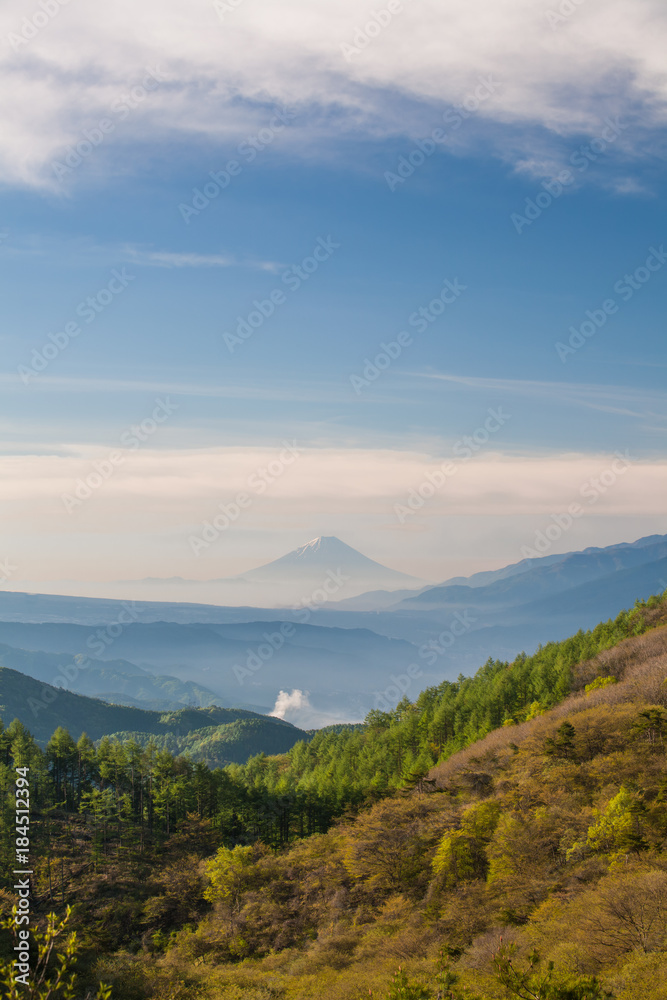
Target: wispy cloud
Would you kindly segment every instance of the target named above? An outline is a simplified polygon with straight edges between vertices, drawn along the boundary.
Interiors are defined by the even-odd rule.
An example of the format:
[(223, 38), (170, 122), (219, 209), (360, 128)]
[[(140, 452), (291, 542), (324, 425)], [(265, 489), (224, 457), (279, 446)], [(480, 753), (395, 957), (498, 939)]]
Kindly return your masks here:
[(265, 261), (243, 260), (231, 254), (205, 254), (182, 252), (150, 250), (135, 246), (129, 245), (124, 248), (124, 256), (129, 262), (140, 265), (164, 268), (189, 268), (242, 267), (273, 272), (279, 270), (282, 265), (278, 262)]
[[(473, 394), (506, 398), (529, 397), (566, 407), (579, 407), (644, 422), (641, 428), (652, 433), (667, 428), (667, 392), (644, 390), (628, 386), (475, 376), (430, 372), (408, 372), (387, 379), (381, 391), (361, 401), (371, 408), (391, 406), (393, 412), (398, 407), (412, 407), (417, 399), (423, 399), (423, 389), (414, 389), (413, 379), (423, 380), (434, 387), (441, 382), (457, 385)], [(30, 385), (31, 393), (123, 394), (165, 393), (183, 397), (237, 400), (345, 404), (350, 402), (345, 380), (321, 379), (316, 382), (296, 379), (280, 382), (238, 381), (232, 384), (211, 384), (205, 380), (188, 382), (170, 379), (130, 378), (101, 378), (93, 376), (52, 376), (44, 374)], [(19, 374), (0, 372), (0, 385), (7, 391), (25, 392), (25, 386)], [(346, 423), (345, 419), (328, 416), (326, 424)]]
[(643, 419), (650, 417), (658, 419), (667, 417), (667, 392), (649, 391), (624, 386), (537, 380), (526, 380), (460, 375), (430, 372), (413, 372), (414, 377), (458, 384), (474, 390), (487, 391), (515, 396), (538, 397), (568, 404), (578, 405), (594, 410)]
[(137, 266), (164, 268), (243, 268), (275, 273), (285, 266), (282, 262), (264, 260), (251, 257), (241, 257), (230, 252), (198, 253), (175, 250), (158, 249), (137, 244), (100, 244), (87, 237), (72, 237), (61, 239), (46, 234), (21, 234), (10, 244), (0, 244), (2, 254), (13, 257), (43, 257), (56, 254), (59, 264), (80, 268), (84, 266), (98, 266), (104, 263), (113, 265), (122, 260)]
[[(343, 402), (349, 398), (345, 387), (336, 384), (326, 385), (308, 383), (276, 384), (261, 385), (256, 383), (244, 384), (213, 385), (204, 383), (192, 383), (163, 380), (121, 379), (108, 379), (92, 377), (60, 376), (43, 375), (31, 385), (31, 391), (62, 393), (164, 393), (182, 396), (277, 401), (320, 402), (324, 400)], [(19, 374), (0, 373), (0, 384), (8, 390), (14, 389), (25, 392), (25, 386)]]

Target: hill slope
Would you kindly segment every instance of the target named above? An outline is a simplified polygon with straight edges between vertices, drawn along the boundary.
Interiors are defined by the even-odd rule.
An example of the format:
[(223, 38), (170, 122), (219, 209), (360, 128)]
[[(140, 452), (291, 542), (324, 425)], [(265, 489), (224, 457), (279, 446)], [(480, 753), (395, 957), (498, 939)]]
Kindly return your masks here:
[[(667, 864), (664, 859), (665, 737), (667, 733), (667, 630), (663, 628), (625, 642), (575, 671), (577, 687), (604, 673), (619, 680), (587, 695), (582, 690), (551, 711), (523, 724), (499, 729), (431, 771), (435, 792), (407, 795), (379, 803), (320, 838), (295, 846), (278, 860), (257, 854), (241, 897), (234, 932), (246, 943), (245, 988), (257, 990), (268, 975), (283, 996), (297, 1000), (315, 996), (351, 1000), (372, 989), (378, 996), (463, 997), (472, 994), (484, 1000), (510, 997), (647, 1000), (667, 997)], [(185, 969), (186, 936), (182, 935), (169, 959), (171, 972)], [(215, 983), (221, 992), (237, 980), (232, 966), (221, 963)], [(197, 933), (198, 943), (223, 925), (219, 916), (204, 917)], [(314, 883), (321, 887), (316, 895), (301, 889)], [(436, 959), (441, 949), (450, 957), (441, 965)], [(279, 966), (269, 950), (283, 951)], [(261, 916), (272, 913), (270, 928)], [(394, 975), (394, 992), (386, 993)]]
[[(663, 1000), (667, 995), (667, 820), (667, 603), (655, 600), (593, 630), (598, 652), (567, 667), (574, 648), (591, 649), (591, 637), (574, 637), (542, 658), (519, 658), (512, 664), (488, 664), (467, 688), (470, 719), (443, 715), (438, 725), (451, 725), (466, 746), (426, 769), (413, 756), (420, 745), (433, 755), (434, 707), (447, 691), (423, 692), (416, 703), (403, 703), (399, 712), (371, 718), (364, 731), (321, 734), (327, 744), (300, 744), (284, 757), (259, 759), (218, 774), (222, 795), (218, 813), (193, 812), (207, 784), (191, 772), (171, 801), (183, 819), (159, 852), (131, 855), (132, 831), (127, 824), (122, 839), (98, 820), (97, 837), (107, 837), (104, 861), (78, 866), (61, 895), (77, 902), (75, 919), (98, 944), (82, 979), (86, 989), (94, 976), (112, 984), (115, 996), (151, 1000), (174, 996), (349, 1000), (365, 997), (467, 1000)], [(309, 759), (321, 758), (325, 768), (360, 737), (375, 746), (375, 775), (403, 766), (402, 791), (377, 801), (377, 787), (326, 832), (300, 840), (299, 822), (330, 804), (332, 787), (316, 783)], [(553, 679), (567, 676), (569, 695), (549, 709), (530, 703), (532, 685), (543, 684), (546, 699), (556, 696)], [(83, 841), (85, 818), (69, 814), (57, 847), (66, 854), (74, 833)], [(352, 753), (340, 773), (348, 783), (357, 779), (362, 762)], [(233, 793), (244, 770), (250, 795), (239, 810)], [(283, 833), (284, 850), (272, 851), (266, 844), (272, 826)], [(300, 800), (292, 781), (307, 774), (306, 797)], [(277, 795), (267, 800), (261, 789), (273, 774)], [(50, 887), (46, 870), (35, 877), (45, 893)], [(472, 719), (487, 732), (475, 743)], [(489, 731), (488, 720), (505, 716), (505, 724)], [(249, 819), (244, 836), (238, 824), (245, 813)], [(170, 768), (160, 761), (162, 781)]]
[(163, 713), (110, 704), (43, 684), (6, 667), (0, 667), (0, 717), (6, 726), (17, 717), (43, 745), (58, 727), (66, 728), (75, 741), (85, 732), (93, 740), (117, 733), (136, 738), (143, 746), (154, 736), (156, 744), (178, 753), (191, 751), (193, 759), (204, 760), (214, 767), (231, 762), (244, 763), (251, 754), (287, 752), (299, 739), (309, 739), (306, 733), (281, 720), (238, 709), (211, 708), (185, 709)]
[(60, 677), (59, 686), (74, 676), (78, 693), (119, 704), (132, 705), (162, 711), (190, 706), (201, 707), (219, 704), (221, 697), (199, 685), (173, 677), (156, 675), (125, 660), (96, 661), (83, 656), (23, 649), (0, 644), (0, 667), (7, 667), (46, 683), (53, 683)]

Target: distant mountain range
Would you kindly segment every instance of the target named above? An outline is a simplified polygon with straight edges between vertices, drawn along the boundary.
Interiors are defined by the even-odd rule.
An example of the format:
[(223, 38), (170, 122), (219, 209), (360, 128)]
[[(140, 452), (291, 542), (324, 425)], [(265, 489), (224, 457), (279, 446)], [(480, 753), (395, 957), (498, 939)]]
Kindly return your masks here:
[(390, 606), (396, 610), (415, 608), (419, 610), (441, 608), (471, 602), (478, 606), (514, 606), (531, 602), (539, 598), (563, 593), (569, 589), (606, 578), (622, 571), (646, 566), (667, 556), (667, 537), (654, 535), (641, 539), (634, 543), (625, 543), (605, 548), (588, 548), (580, 552), (522, 561), (495, 572), (477, 574), (469, 579), (457, 578), (437, 587), (429, 587)]
[[(245, 705), (267, 713), (275, 709), (280, 692), (302, 691), (300, 719), (305, 726), (363, 719), (374, 704), (376, 693), (387, 687), (391, 673), (403, 673), (417, 658), (417, 649), (408, 641), (381, 636), (368, 629), (347, 629), (277, 621), (228, 624), (185, 624), (169, 622), (130, 622), (119, 631), (112, 626), (110, 630), (116, 637), (90, 626), (70, 623), (0, 622), (0, 662), (41, 680), (125, 705), (144, 700), (148, 707), (171, 708), (194, 704)], [(427, 682), (436, 681), (437, 675), (430, 675)]]
[[(71, 689), (118, 703), (162, 709), (218, 704), (263, 712), (275, 711), (305, 728), (363, 718), (371, 708), (398, 701), (404, 691), (413, 698), (421, 689), (476, 670), (489, 656), (505, 659), (586, 628), (667, 587), (667, 536), (655, 535), (632, 542), (521, 561), (501, 569), (449, 580), (439, 585), (425, 585), (380, 566), (335, 538), (321, 538), (256, 571), (258, 581), (298, 580), (301, 593), (331, 564), (335, 573), (356, 573), (356, 583), (377, 573), (392, 582), (341, 600), (338, 592), (320, 594), (307, 609), (102, 600), (0, 592), (0, 663), (49, 683), (77, 656), (88, 657), (88, 667), (65, 682)], [(109, 643), (98, 634), (119, 620), (127, 622)]]
[[(667, 555), (667, 536), (651, 535), (632, 543), (620, 543), (606, 548), (590, 547), (582, 551), (550, 555), (533, 559), (525, 559), (497, 570), (480, 572), (468, 577), (451, 578), (438, 585), (426, 585), (416, 590), (412, 588), (397, 592), (392, 588), (366, 593), (337, 602), (337, 609), (362, 611), (386, 609), (396, 611), (413, 609), (422, 611), (458, 606), (469, 598), (475, 605), (500, 603), (519, 604), (544, 594), (554, 594), (606, 576), (622, 570), (647, 565)], [(470, 590), (481, 591), (473, 595)]]
[(68, 653), (27, 650), (0, 644), (0, 667), (6, 667), (49, 684), (58, 678), (68, 681), (77, 693), (105, 699), (120, 705), (139, 705), (143, 708), (161, 711), (172, 709), (177, 706), (204, 707), (220, 703), (219, 695), (190, 681), (183, 682), (174, 677), (157, 675), (126, 660), (103, 661), (91, 659), (81, 652), (73, 656)]

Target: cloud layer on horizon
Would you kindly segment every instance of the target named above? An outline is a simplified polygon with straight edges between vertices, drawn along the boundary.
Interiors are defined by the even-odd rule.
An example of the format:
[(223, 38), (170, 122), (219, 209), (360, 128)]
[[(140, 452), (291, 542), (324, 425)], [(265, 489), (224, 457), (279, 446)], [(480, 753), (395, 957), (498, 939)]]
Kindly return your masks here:
[[(6, 455), (0, 476), (0, 497), (7, 522), (39, 533), (56, 529), (87, 533), (190, 531), (216, 514), (219, 504), (230, 504), (243, 492), (252, 498), (240, 523), (251, 522), (269, 500), (274, 516), (282, 510), (297, 515), (386, 515), (388, 523), (399, 523), (393, 506), (407, 503), (440, 469), (445, 471), (444, 483), (420, 491), (427, 495), (419, 517), (548, 515), (582, 499), (582, 487), (613, 467), (618, 473), (606, 475), (614, 483), (600, 492), (600, 514), (622, 516), (658, 516), (664, 513), (663, 499), (667, 486), (667, 460), (637, 460), (630, 454), (571, 454), (549, 455), (508, 454), (473, 444), (470, 455), (439, 455), (387, 449), (303, 448), (294, 441), (294, 458), (281, 447), (226, 447), (192, 450), (116, 449), (121, 458), (105, 479), (100, 462), (109, 467), (109, 449), (63, 447), (59, 453)], [(88, 497), (68, 510), (62, 496), (75, 496), (78, 482), (94, 483)]]

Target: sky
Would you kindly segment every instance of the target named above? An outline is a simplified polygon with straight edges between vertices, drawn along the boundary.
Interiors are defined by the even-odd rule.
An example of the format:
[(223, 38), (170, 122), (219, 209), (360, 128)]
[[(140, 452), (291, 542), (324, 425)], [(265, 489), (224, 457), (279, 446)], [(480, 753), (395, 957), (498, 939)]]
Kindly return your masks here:
[[(335, 535), (382, 563), (432, 582), (510, 563), (574, 503), (583, 507), (550, 549), (567, 551), (667, 532), (664, 298), (667, 276), (664, 166), (667, 82), (664, 58), (667, 11), (659, 0), (406, 0), (368, 4), (353, 0), (216, 0), (96, 3), (10, 0), (0, 11), (0, 72), (6, 100), (0, 110), (1, 412), (0, 579), (5, 588), (90, 593), (106, 582), (177, 576), (200, 580), (232, 575), (276, 558), (317, 535)], [(198, 552), (192, 542), (218, 516), (216, 543)]]

